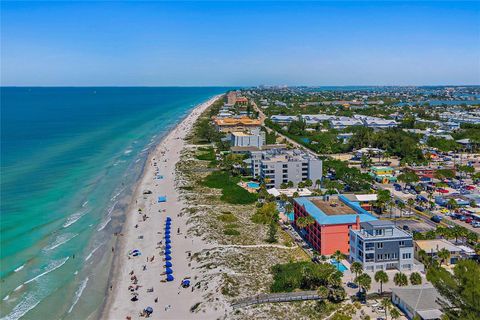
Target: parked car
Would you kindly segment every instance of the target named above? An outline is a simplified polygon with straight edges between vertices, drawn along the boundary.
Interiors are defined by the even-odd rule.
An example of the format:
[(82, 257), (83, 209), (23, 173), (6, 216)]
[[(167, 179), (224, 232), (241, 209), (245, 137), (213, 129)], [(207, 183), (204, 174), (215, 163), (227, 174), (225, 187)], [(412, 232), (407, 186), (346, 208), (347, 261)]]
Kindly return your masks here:
[(352, 282), (348, 282), (347, 285), (347, 287), (356, 289), (357, 287), (358, 289), (358, 285)]
[(421, 195), (417, 195), (416, 198), (417, 201), (426, 202), (428, 202), (428, 199)]
[(441, 188), (439, 188), (438, 187), (437, 192), (445, 194), (450, 192), (449, 191), (445, 189)]
[(442, 221), (442, 217), (438, 215), (433, 215), (435, 216), (432, 216), (431, 220), (437, 223), (440, 223)]
[(418, 211), (423, 212), (427, 209), (421, 206), (417, 205), (416, 207), (415, 205), (415, 209)]
[(478, 221), (473, 221), (471, 225), (475, 228), (479, 228), (480, 226), (480, 222)]
[(410, 229), (408, 225), (403, 225), (403, 230), (407, 231), (411, 230)]
[(465, 220), (466, 223), (470, 224), (473, 220), (473, 219), (469, 217), (468, 216)]

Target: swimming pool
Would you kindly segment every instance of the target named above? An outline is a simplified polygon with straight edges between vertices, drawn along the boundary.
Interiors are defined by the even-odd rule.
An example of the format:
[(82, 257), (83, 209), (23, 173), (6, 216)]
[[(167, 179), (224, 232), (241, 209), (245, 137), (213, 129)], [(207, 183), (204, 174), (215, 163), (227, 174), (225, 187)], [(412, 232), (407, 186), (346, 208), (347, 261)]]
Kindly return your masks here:
[(339, 264), (335, 259), (331, 259), (330, 262), (333, 265), (340, 271), (343, 273), (344, 271), (348, 270), (348, 268), (340, 262)]
[(247, 183), (247, 185), (249, 188), (256, 189), (260, 188), (260, 184), (256, 182), (251, 181)]

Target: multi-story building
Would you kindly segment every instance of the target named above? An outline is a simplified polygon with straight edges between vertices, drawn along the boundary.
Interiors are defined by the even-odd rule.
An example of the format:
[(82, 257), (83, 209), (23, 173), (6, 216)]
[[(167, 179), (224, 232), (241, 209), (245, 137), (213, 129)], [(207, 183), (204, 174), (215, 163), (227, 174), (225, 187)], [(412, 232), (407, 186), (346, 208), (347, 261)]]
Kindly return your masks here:
[(315, 223), (307, 226), (300, 231), (316, 251), (323, 255), (330, 255), (338, 250), (344, 254), (348, 254), (350, 249), (349, 232), (352, 229), (360, 229), (360, 224), (364, 222), (376, 221), (378, 219), (362, 208), (358, 202), (352, 201), (342, 195), (338, 196), (324, 196), (304, 197), (294, 198), (294, 221), (297, 224), (299, 218), (309, 216), (314, 217)]
[(322, 178), (322, 162), (321, 160), (302, 151), (296, 150), (273, 149), (268, 151), (257, 154), (252, 153), (252, 173), (254, 178), (258, 178), (264, 182), (267, 188), (277, 187), (278, 189), (282, 183), (288, 183), (290, 180), (295, 186), (299, 183), (309, 179), (313, 182)]
[(227, 100), (228, 104), (233, 105), (235, 105), (237, 97), (237, 93), (234, 91), (232, 91), (227, 94)]
[(230, 142), (232, 146), (241, 147), (255, 147), (259, 148), (265, 144), (265, 133), (259, 129), (255, 129), (250, 132), (252, 133), (238, 132), (234, 132), (230, 133)]
[(217, 130), (224, 133), (237, 132), (247, 131), (257, 129), (259, 129), (261, 125), (261, 121), (258, 119), (252, 119), (248, 117), (230, 118), (229, 117), (223, 118), (213, 117), (213, 121)]
[(363, 267), (366, 272), (375, 272), (379, 270), (383, 270), (396, 269), (401, 271), (408, 270), (412, 270), (413, 266), (414, 248), (412, 235), (399, 228), (396, 227), (392, 221), (379, 220), (360, 223), (360, 230), (350, 229), (350, 262), (356, 261), (362, 263)]

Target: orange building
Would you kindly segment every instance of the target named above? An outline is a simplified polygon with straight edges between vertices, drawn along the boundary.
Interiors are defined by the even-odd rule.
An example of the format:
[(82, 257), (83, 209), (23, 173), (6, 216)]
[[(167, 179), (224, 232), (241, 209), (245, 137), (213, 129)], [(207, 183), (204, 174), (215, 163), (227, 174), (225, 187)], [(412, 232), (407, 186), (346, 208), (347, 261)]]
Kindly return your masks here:
[(303, 235), (316, 251), (323, 255), (330, 255), (338, 250), (345, 254), (349, 254), (349, 229), (360, 229), (360, 223), (377, 220), (375, 217), (362, 208), (358, 202), (353, 202), (342, 195), (326, 197), (319, 196), (311, 197), (300, 197), (294, 199), (294, 213), (295, 225), (300, 217), (305, 217), (308, 215), (314, 218), (315, 222), (300, 231)]
[(258, 119), (252, 119), (248, 117), (232, 118), (215, 118), (214, 116), (213, 120), (218, 131), (227, 133), (232, 132), (240, 132), (257, 128), (261, 127), (261, 121)]

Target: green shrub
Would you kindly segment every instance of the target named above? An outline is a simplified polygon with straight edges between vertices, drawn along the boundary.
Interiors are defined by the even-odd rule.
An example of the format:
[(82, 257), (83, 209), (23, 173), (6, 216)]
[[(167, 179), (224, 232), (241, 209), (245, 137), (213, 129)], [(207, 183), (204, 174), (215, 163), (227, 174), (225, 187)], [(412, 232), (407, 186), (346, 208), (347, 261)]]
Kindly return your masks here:
[(324, 286), (341, 281), (341, 272), (337, 270), (334, 266), (328, 263), (316, 264), (309, 261), (302, 262), (297, 262), (282, 264), (278, 264), (272, 267), (273, 279), (274, 281), (271, 286), (271, 292), (290, 292), (296, 289), (309, 290), (315, 290), (320, 286)]
[(225, 235), (237, 236), (241, 234), (240, 233), (238, 230), (234, 229), (225, 229), (224, 232)]
[(219, 220), (226, 223), (232, 223), (238, 221), (238, 218), (236, 216), (229, 212), (226, 212), (216, 218)]

